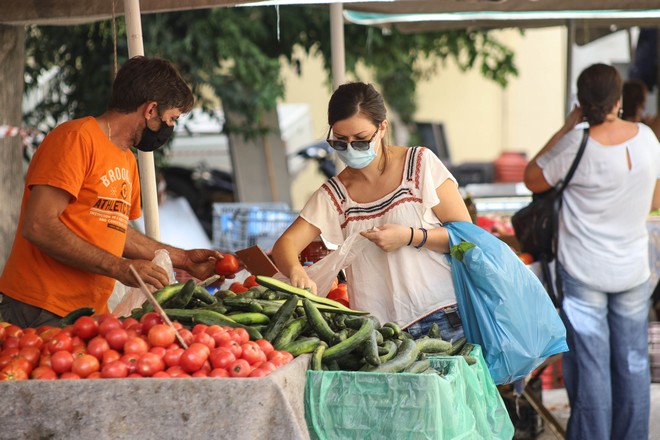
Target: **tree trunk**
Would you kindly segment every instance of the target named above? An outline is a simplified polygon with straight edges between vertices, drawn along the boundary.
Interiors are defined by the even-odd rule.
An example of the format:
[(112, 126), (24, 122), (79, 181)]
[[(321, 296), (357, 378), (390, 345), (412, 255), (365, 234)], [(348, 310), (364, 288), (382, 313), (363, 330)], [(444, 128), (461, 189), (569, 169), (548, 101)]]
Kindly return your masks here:
[[(0, 207), (0, 267), (0, 271), (3, 269), (11, 249), (18, 221), (24, 183), (22, 151), (22, 145), (20, 135), (9, 137), (0, 137)], [(23, 26), (12, 26), (0, 25), (0, 104), (0, 126), (5, 125), (21, 127), (22, 113), (21, 107), (24, 86), (25, 40), (25, 32)]]

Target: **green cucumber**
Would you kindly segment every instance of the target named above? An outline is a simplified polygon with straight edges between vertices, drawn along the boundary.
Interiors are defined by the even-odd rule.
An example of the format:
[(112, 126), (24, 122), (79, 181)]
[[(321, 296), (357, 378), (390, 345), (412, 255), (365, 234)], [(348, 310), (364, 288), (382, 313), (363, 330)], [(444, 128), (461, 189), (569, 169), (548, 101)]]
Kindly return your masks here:
[(452, 348), (452, 344), (447, 341), (440, 339), (428, 337), (424, 337), (419, 339), (415, 340), (418, 350), (423, 353), (444, 353), (448, 352)]
[(277, 350), (281, 350), (285, 346), (294, 341), (298, 338), (303, 331), (307, 325), (307, 320), (303, 317), (297, 318), (289, 322), (282, 330), (273, 341), (273, 345)]
[(450, 355), (457, 355), (461, 350), (463, 348), (467, 341), (465, 336), (464, 336), (459, 338), (459, 339), (452, 343), (452, 346), (448, 353)]
[(394, 337), (397, 338), (401, 335), (402, 331), (400, 327), (400, 326), (393, 322), (388, 322), (384, 324), (383, 327), (387, 327), (391, 328), (394, 332)]
[(300, 297), (309, 299), (314, 302), (324, 304), (342, 310), (350, 311), (351, 310), (340, 303), (330, 299), (316, 295), (306, 290), (295, 287), (271, 277), (259, 275), (256, 278), (256, 282), (271, 289), (280, 291), (296, 295)]
[(224, 300), (226, 298), (232, 297), (236, 297), (237, 295), (236, 293), (230, 290), (217, 290), (214, 295), (215, 298), (220, 300)]
[(259, 313), (263, 311), (263, 306), (256, 299), (248, 298), (242, 296), (238, 297), (228, 297), (223, 300), (223, 304), (227, 307), (232, 309), (245, 311), (250, 312), (255, 312)]
[(328, 346), (325, 341), (320, 341), (320, 342), (314, 351), (312, 355), (311, 364), (311, 370), (322, 370), (322, 357), (325, 350)]
[(470, 356), (474, 348), (474, 344), (468, 343), (466, 342), (462, 349), (460, 350), (458, 354), (464, 356)]
[(316, 337), (308, 337), (304, 338), (299, 338), (296, 340), (291, 342), (280, 349), (286, 351), (290, 353), (295, 357), (307, 353), (313, 353), (320, 343), (320, 339)]
[(307, 299), (303, 299), (303, 305), (306, 315), (308, 321), (313, 330), (319, 335), (320, 339), (331, 344), (335, 337), (335, 332), (330, 327), (328, 323), (313, 302)]
[(196, 283), (195, 283), (194, 279), (189, 279), (178, 292), (172, 297), (161, 304), (162, 308), (181, 309), (186, 308), (193, 296)]
[(60, 319), (59, 326), (64, 327), (74, 324), (77, 319), (83, 316), (92, 316), (95, 312), (94, 308), (88, 307), (81, 307), (70, 312), (66, 315)]
[[(158, 304), (162, 306), (163, 304), (171, 299), (181, 291), (186, 283), (175, 283), (166, 286), (152, 293), (154, 298)], [(153, 306), (149, 301), (145, 301), (142, 307), (145, 313), (153, 311)]]
[(408, 373), (420, 373), (425, 372), (429, 367), (430, 369), (430, 360), (426, 359), (425, 360), (421, 360), (415, 361), (403, 370), (403, 372)]
[(336, 360), (346, 354), (351, 352), (359, 347), (364, 341), (368, 339), (375, 328), (373, 320), (365, 320), (361, 328), (355, 333), (345, 340), (334, 345), (326, 350), (323, 356), (323, 360), (326, 361)]
[(430, 338), (441, 338), (439, 324), (438, 326), (437, 322), (433, 322), (430, 327), (427, 334)]
[(206, 288), (200, 285), (195, 284), (193, 294), (193, 298), (197, 299), (207, 304), (213, 304), (217, 302), (217, 300), (214, 296), (210, 294)]
[(282, 304), (277, 312), (272, 316), (268, 327), (262, 337), (270, 342), (272, 342), (281, 331), (292, 316), (297, 306), (297, 297), (292, 296)]
[(270, 323), (270, 318), (266, 315), (261, 313), (253, 312), (240, 312), (238, 313), (230, 314), (226, 315), (231, 319), (241, 324), (248, 325), (262, 325)]
[(377, 335), (381, 335), (378, 331), (374, 329), (371, 334), (362, 344), (362, 353), (366, 362), (372, 365), (376, 366), (382, 364), (379, 356), (377, 339)]
[(419, 351), (414, 340), (408, 338), (404, 338), (394, 357), (388, 361), (381, 364), (368, 371), (376, 372), (397, 373), (402, 371), (416, 361), (419, 354)]
[(381, 348), (386, 349), (386, 353), (379, 356), (381, 364), (386, 362), (393, 358), (396, 354), (398, 349), (398, 345), (392, 340), (385, 340)]
[(390, 327), (382, 327), (377, 330), (380, 332), (384, 339), (391, 339), (395, 337), (395, 330)]

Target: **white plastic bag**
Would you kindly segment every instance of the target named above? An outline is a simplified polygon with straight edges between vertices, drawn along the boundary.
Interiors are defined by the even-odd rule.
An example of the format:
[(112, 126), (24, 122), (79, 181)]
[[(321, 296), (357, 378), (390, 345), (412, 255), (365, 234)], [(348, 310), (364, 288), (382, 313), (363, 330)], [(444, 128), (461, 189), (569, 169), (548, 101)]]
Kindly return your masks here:
[[(129, 316), (132, 310), (141, 306), (146, 301), (146, 297), (139, 287), (128, 287), (117, 281), (113, 293), (108, 301), (108, 306), (113, 315), (118, 317)], [(165, 269), (168, 275), (170, 285), (176, 282), (174, 274), (173, 267), (168, 251), (164, 249), (158, 249), (152, 262)], [(148, 290), (153, 293), (157, 289), (147, 283)], [(114, 302), (117, 306), (112, 306)]]
[[(317, 284), (317, 294), (320, 296), (327, 296), (334, 281), (341, 270), (351, 265), (356, 256), (362, 253), (369, 240), (361, 236), (358, 231), (347, 238), (341, 246), (336, 250), (310, 266), (305, 267), (307, 274)], [(289, 283), (289, 279), (282, 274), (278, 272), (274, 277)]]

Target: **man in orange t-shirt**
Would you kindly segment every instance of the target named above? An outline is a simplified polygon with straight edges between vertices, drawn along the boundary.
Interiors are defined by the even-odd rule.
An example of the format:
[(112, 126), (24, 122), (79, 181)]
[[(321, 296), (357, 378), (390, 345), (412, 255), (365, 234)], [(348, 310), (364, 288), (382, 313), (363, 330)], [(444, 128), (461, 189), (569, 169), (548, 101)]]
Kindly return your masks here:
[(61, 316), (81, 307), (93, 307), (97, 313), (108, 312), (107, 303), (116, 280), (128, 286), (139, 286), (128, 266), (133, 266), (144, 281), (159, 289), (168, 283), (168, 273), (152, 262), (156, 249), (167, 249), (175, 268), (181, 269), (202, 280), (214, 274), (215, 261), (223, 257), (220, 252), (204, 249), (184, 250), (168, 246), (151, 239), (130, 226), (128, 221), (141, 216), (139, 176), (135, 156), (129, 148), (133, 146), (143, 151), (152, 151), (163, 145), (172, 133), (175, 121), (183, 113), (190, 112), (194, 100), (190, 89), (168, 61), (154, 58), (134, 57), (123, 65), (115, 79), (107, 112), (98, 117), (87, 117), (63, 123), (46, 136), (33, 158), (28, 170), (17, 231), (12, 250), (0, 279), (0, 292), (3, 296), (0, 311), (4, 319), (23, 328), (57, 324)]

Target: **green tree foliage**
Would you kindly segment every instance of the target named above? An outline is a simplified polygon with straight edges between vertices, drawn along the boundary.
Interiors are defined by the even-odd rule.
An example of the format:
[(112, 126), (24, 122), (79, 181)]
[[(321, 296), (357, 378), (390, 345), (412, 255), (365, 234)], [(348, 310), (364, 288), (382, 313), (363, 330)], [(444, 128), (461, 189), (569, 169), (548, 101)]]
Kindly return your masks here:
[[(293, 47), (298, 45), (311, 54), (320, 53), (323, 57), (327, 71), (331, 70), (329, 13), (326, 7), (281, 6), (283, 7), (228, 8), (142, 15), (142, 23), (145, 54), (167, 58), (174, 62), (192, 87), (198, 105), (211, 112), (215, 98), (222, 100), (224, 107), (245, 117), (247, 122), (241, 127), (226, 127), (247, 134), (262, 133), (261, 115), (275, 107), (277, 100), (284, 95), (284, 85), (280, 77), (280, 59), (292, 62)], [(485, 32), (458, 30), (431, 33), (407, 34), (347, 24), (345, 30), (347, 70), (355, 74), (357, 64), (362, 63), (373, 71), (386, 100), (405, 122), (411, 121), (415, 112), (415, 86), (417, 81), (436, 72), (441, 63), (452, 57), (463, 71), (479, 67), (483, 75), (505, 86), (509, 77), (517, 74), (512, 52)], [(51, 126), (63, 119), (99, 114), (104, 111), (114, 72), (113, 21), (102, 22), (68, 27), (34, 26), (28, 27), (26, 49), (27, 54), (26, 81), (28, 89), (36, 85), (37, 78), (47, 72), (54, 74), (49, 91), (35, 110), (26, 115), (26, 123), (33, 126), (48, 120)], [(116, 50), (119, 66), (126, 59), (127, 47), (124, 20), (119, 18), (116, 22)]]

